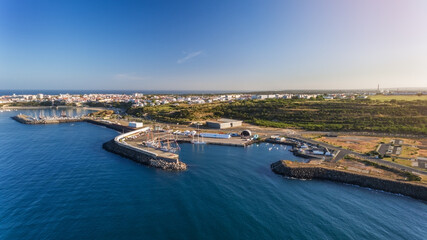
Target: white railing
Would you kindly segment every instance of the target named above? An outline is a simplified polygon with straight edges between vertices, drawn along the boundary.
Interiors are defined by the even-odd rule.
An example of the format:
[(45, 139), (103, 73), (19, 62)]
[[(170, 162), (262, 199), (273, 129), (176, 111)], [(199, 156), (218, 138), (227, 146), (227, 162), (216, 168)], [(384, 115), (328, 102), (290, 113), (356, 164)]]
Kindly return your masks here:
[(149, 130), (150, 129), (149, 127), (145, 127), (145, 128), (138, 129), (130, 132), (119, 135), (114, 138), (114, 141), (118, 144), (129, 149), (149, 155), (155, 158), (157, 157), (157, 154), (150, 151), (141, 149), (130, 145), (125, 142), (119, 141), (127, 137), (141, 132), (145, 132)]

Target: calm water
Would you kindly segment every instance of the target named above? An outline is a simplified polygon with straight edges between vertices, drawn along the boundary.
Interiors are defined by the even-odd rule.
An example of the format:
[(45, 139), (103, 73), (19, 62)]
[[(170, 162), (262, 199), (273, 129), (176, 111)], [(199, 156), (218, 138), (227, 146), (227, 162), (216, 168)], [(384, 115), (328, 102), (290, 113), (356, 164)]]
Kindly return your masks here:
[(352, 186), (324, 181), (304, 181), (287, 179), (272, 173), (268, 164), (280, 159), (297, 159), (281, 146), (268, 151), (272, 145), (254, 145), (248, 148), (182, 145), (181, 159), (188, 164), (188, 171), (179, 173), (169, 172), (143, 166), (105, 151), (101, 147), (102, 143), (117, 135), (115, 131), (86, 123), (80, 123), (42, 126), (22, 125), (9, 118), (18, 112), (0, 112), (0, 239), (251, 239), (424, 239), (427, 234), (427, 206), (424, 202), (401, 196)]

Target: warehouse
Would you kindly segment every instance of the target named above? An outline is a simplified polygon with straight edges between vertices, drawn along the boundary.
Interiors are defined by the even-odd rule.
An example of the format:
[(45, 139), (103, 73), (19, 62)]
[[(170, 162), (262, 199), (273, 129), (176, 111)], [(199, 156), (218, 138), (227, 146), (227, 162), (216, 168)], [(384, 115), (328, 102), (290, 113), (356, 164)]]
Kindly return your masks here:
[(136, 128), (142, 128), (143, 127), (143, 123), (141, 122), (129, 122), (128, 125), (129, 127)]
[(224, 129), (233, 127), (242, 126), (242, 121), (238, 120), (228, 119), (222, 118), (215, 121), (206, 121), (206, 123), (209, 128), (220, 129)]

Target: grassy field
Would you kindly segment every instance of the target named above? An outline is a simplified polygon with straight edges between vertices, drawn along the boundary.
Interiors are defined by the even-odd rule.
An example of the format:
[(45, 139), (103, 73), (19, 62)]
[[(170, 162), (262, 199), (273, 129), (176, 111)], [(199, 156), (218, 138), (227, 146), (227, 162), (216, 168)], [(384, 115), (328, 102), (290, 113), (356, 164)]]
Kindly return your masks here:
[(376, 95), (368, 97), (373, 100), (386, 101), (396, 100), (401, 101), (410, 101), (423, 100), (427, 100), (427, 95), (423, 95), (419, 96), (415, 95)]
[(414, 158), (418, 157), (419, 153), (418, 152), (419, 149), (415, 147), (407, 146), (402, 146), (402, 150), (400, 155), (398, 156), (405, 158)]
[(315, 139), (315, 140), (327, 143), (336, 146), (362, 153), (368, 153), (368, 152), (376, 150), (377, 147), (380, 142), (380, 138), (376, 137), (353, 136), (339, 136), (337, 137), (322, 137)]
[(136, 108), (132, 108), (127, 111), (129, 115), (151, 119), (163, 122), (176, 123), (182, 123), (212, 119), (223, 117), (239, 119), (256, 125), (280, 128), (296, 128), (314, 131), (364, 131), (394, 133), (427, 134), (427, 101), (393, 101), (387, 102), (367, 100), (336, 100), (326, 101), (322, 100), (282, 99), (270, 99), (268, 100), (254, 100), (216, 103), (191, 105), (182, 103), (178, 105), (174, 104)]
[(401, 165), (412, 167), (412, 161), (404, 159), (402, 159), (394, 157), (393, 158), (391, 157), (387, 157), (383, 158), (383, 160), (390, 161), (390, 162), (394, 162)]

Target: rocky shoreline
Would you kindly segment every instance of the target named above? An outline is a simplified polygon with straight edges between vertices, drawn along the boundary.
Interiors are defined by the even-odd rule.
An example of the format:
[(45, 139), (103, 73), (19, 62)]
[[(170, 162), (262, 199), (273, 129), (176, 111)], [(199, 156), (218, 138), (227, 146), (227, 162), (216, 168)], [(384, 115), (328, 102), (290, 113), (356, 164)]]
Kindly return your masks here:
[(329, 168), (322, 166), (309, 165), (302, 163), (293, 163), (290, 161), (281, 160), (271, 164), (272, 171), (283, 176), (301, 179), (314, 179), (327, 180), (344, 183), (357, 185), (363, 187), (365, 187), (408, 196), (417, 199), (427, 201), (427, 186), (407, 181), (401, 181), (376, 177), (363, 174), (349, 172), (347, 171)]
[(186, 164), (178, 160), (175, 162), (168, 161), (159, 157), (157, 157), (148, 153), (144, 153), (121, 145), (117, 143), (113, 140), (111, 140), (103, 144), (103, 148), (108, 151), (130, 159), (136, 162), (149, 166), (164, 169), (162, 170), (182, 171), (187, 169)]
[(64, 123), (79, 122), (83, 121), (83, 120), (79, 118), (71, 119), (73, 118), (66, 119), (68, 118), (60, 119), (55, 119), (49, 120), (51, 119), (43, 120), (33, 120), (28, 117), (29, 116), (23, 115), (12, 116), (11, 118), (21, 123), (26, 124), (32, 125), (41, 124), (55, 124)]

